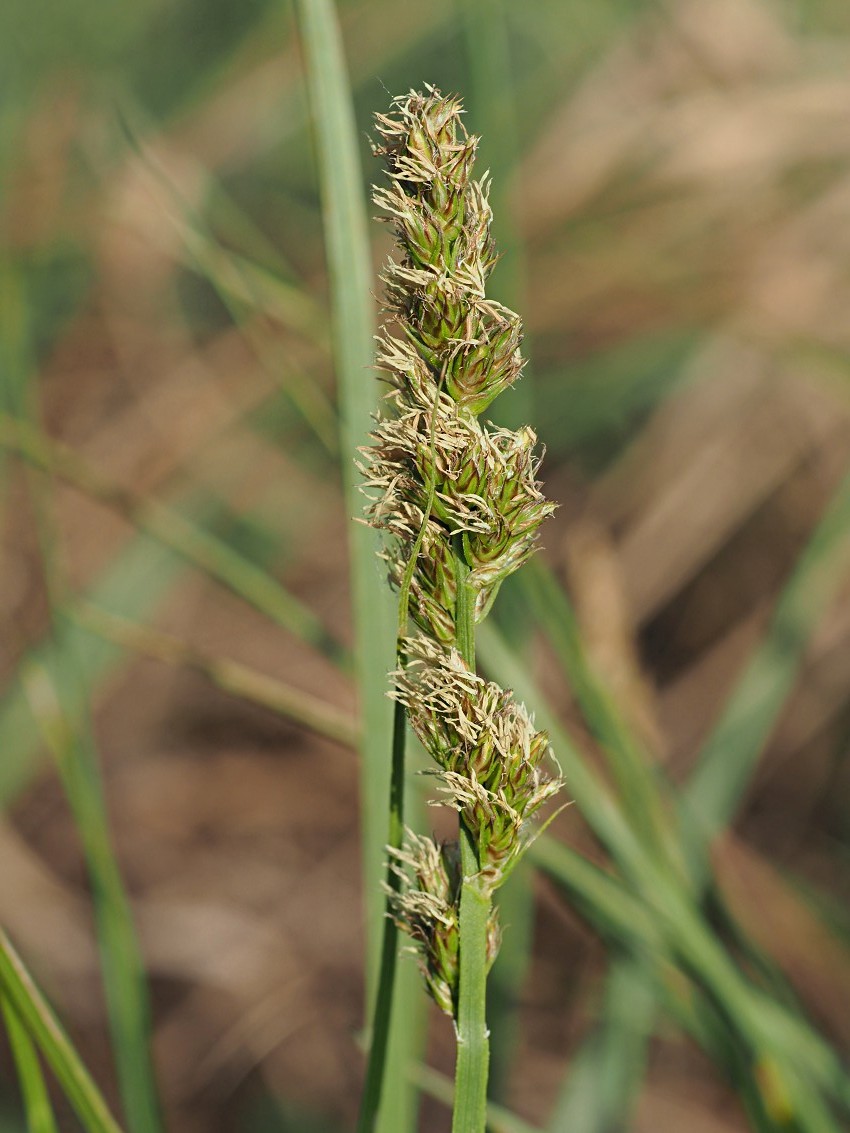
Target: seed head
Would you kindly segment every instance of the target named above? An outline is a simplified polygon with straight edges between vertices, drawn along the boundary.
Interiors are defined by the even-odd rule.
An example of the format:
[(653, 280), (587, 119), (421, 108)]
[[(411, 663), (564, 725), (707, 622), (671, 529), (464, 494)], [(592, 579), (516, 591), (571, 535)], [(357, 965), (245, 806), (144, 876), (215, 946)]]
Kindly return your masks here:
[[(371, 497), (366, 514), (371, 525), (385, 530), (402, 540), (398, 555), (406, 562), (427, 514), (429, 538), (421, 543), (417, 572), (429, 573), (428, 559), (446, 562), (451, 558), (451, 536), (462, 533), (470, 572), (469, 584), (476, 590), (476, 612), (483, 617), (502, 581), (528, 559), (536, 546), (540, 524), (555, 510), (542, 494), (536, 479), (540, 458), (536, 451), (537, 436), (529, 426), (517, 431), (484, 429), (473, 415), (457, 411), (450, 398), (436, 392), (431, 408), (408, 407), (395, 417), (381, 420), (372, 434), (375, 444), (363, 450), (364, 491)], [(427, 594), (431, 584), (425, 577), (418, 588)], [(396, 584), (404, 569), (389, 572)], [(448, 599), (453, 592), (451, 587), (435, 597)], [(438, 632), (439, 640), (454, 640)], [(422, 628), (428, 629), (431, 618), (426, 618)], [(451, 569), (444, 565), (443, 576)]]
[[(485, 298), (485, 282), (495, 263), (487, 180), (474, 181), (471, 175), (478, 139), (468, 135), (463, 125), (459, 100), (443, 97), (432, 87), (423, 94), (414, 92), (393, 101), (393, 116), (378, 115), (377, 127), (383, 141), (374, 151), (384, 157), (390, 182), (386, 188), (376, 190), (373, 199), (393, 225), (402, 256), (401, 261), (389, 260), (382, 276), (389, 305), (409, 345), (456, 404), (478, 415), (497, 395), (519, 377), (523, 364), (519, 349), (522, 338), (521, 320), (516, 313)], [(403, 383), (411, 369), (403, 347), (385, 353), (379, 364), (397, 373)]]
[(541, 766), (550, 755), (547, 734), (536, 729), (524, 706), (516, 702), (511, 693), (484, 679), (468, 667), (456, 648), (444, 649), (422, 635), (405, 643), (406, 665), (396, 673), (395, 697), (404, 704), (411, 724), (419, 739), (440, 768), (442, 800), (460, 811), (476, 842), (482, 880), (490, 889), (499, 885), (533, 838), (530, 821), (546, 800), (560, 790), (561, 782), (546, 775)]
[[(389, 181), (373, 198), (394, 230), (400, 255), (388, 261), (381, 276), (395, 329), (379, 334), (377, 364), (389, 386), (386, 407), (361, 454), (368, 522), (391, 536), (383, 555), (391, 582), (408, 593), (407, 610), (422, 632), (419, 637), (401, 642), (393, 695), (404, 705), (409, 722), (436, 763), (441, 803), (457, 809), (476, 849), (477, 869), (474, 878), (461, 878), (459, 847), (410, 834), (403, 850), (390, 851), (402, 891), (390, 891), (390, 916), (412, 937), (429, 991), (444, 1011), (454, 1015), (457, 1004), (460, 894), (462, 880), (489, 894), (506, 877), (535, 836), (532, 818), (561, 785), (542, 770), (549, 753), (548, 740), (513, 696), (471, 669), (456, 648), (459, 573), (474, 594), (474, 620), (484, 618), (503, 580), (533, 553), (541, 523), (555, 509), (539, 491), (537, 437), (530, 427), (513, 432), (482, 423), (478, 416), (522, 374), (522, 324), (518, 314), (486, 298), (484, 286), (495, 263), (487, 178), (471, 178), (477, 142), (463, 127), (460, 102), (429, 87), (394, 100), (390, 114), (377, 116), (377, 154), (384, 158)], [(494, 913), (488, 930), (488, 960), (495, 958), (499, 935)]]
[[(460, 857), (458, 844), (454, 842), (438, 843), (428, 837), (420, 837), (408, 829), (406, 843), (401, 850), (390, 850), (396, 874), (402, 879), (403, 887), (400, 892), (390, 891), (390, 912), (397, 925), (413, 939), (415, 952), (428, 990), (440, 1008), (451, 1017), (455, 1014), (459, 972), (459, 925)], [(497, 918), (493, 911), (488, 927), (487, 964), (491, 966), (498, 952), (500, 937)]]

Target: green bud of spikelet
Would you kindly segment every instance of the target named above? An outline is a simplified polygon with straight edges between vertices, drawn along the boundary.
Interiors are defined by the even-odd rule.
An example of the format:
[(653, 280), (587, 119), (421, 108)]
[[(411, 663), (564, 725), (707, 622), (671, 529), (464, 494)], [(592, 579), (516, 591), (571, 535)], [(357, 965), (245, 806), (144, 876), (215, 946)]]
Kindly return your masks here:
[(515, 701), (511, 693), (471, 671), (455, 648), (446, 650), (423, 636), (405, 642), (407, 664), (395, 674), (395, 697), (404, 705), (411, 725), (420, 741), (440, 768), (442, 800), (460, 811), (476, 842), (482, 883), (488, 890), (500, 885), (536, 836), (531, 821), (540, 807), (562, 787), (560, 779), (548, 777), (541, 765), (551, 757), (546, 733), (536, 730), (524, 706)]
[[(454, 557), (442, 531), (430, 520), (424, 531), (415, 571), (411, 579), (409, 612), (419, 628), (432, 638), (446, 646), (452, 645), (456, 640), (455, 607), (457, 594)], [(412, 539), (404, 542), (397, 542), (393, 548), (383, 556), (388, 565), (389, 578), (396, 588), (400, 588), (412, 551)], [(479, 595), (483, 603), (490, 593), (486, 591)]]
[[(382, 277), (390, 307), (415, 352), (457, 405), (477, 415), (520, 376), (523, 365), (521, 356), (522, 324), (518, 314), (485, 298), (485, 282), (496, 261), (490, 229), (491, 218), (486, 177), (478, 183), (470, 178), (478, 139), (469, 136), (462, 124), (460, 103), (429, 88), (425, 94), (412, 93), (393, 102), (397, 117), (378, 116), (377, 124), (384, 143), (374, 150), (385, 159), (391, 185), (375, 192), (374, 199), (392, 221), (404, 260), (389, 262)], [(391, 354), (380, 363), (392, 370), (400, 363), (402, 381), (410, 363)]]
[(391, 184), (374, 195), (394, 225), (403, 259), (389, 262), (382, 278), (402, 337), (380, 334), (377, 363), (392, 388), (388, 398), (395, 412), (380, 419), (363, 454), (364, 489), (370, 497), (366, 520), (398, 540), (387, 556), (391, 581), (400, 586), (412, 554), (418, 557), (410, 587), (412, 615), (420, 627), (445, 645), (454, 642), (452, 538), (462, 534), (477, 621), (486, 615), (502, 581), (528, 559), (536, 544), (540, 524), (555, 508), (541, 495), (536, 477), (540, 459), (533, 430), (507, 431), (483, 427), (476, 416), (520, 375), (523, 364), (519, 349), (522, 336), (519, 315), (484, 297), (484, 284), (494, 262), (486, 179), (478, 183), (470, 177), (478, 140), (465, 133), (459, 102), (431, 88), (394, 100), (392, 115), (377, 117), (382, 143), (375, 149), (385, 160)]
[(443, 557), (450, 557), (450, 536), (461, 533), (471, 572), (469, 583), (477, 592), (476, 615), (482, 618), (501, 582), (528, 559), (536, 546), (540, 524), (554, 511), (554, 505), (541, 494), (536, 476), (541, 458), (535, 452), (537, 437), (529, 426), (517, 431), (484, 429), (473, 416), (456, 413), (446, 395), (439, 395), (434, 387), (435, 400), (429, 411), (415, 407), (404, 409), (398, 417), (381, 420), (373, 433), (374, 445), (364, 450), (364, 491), (373, 494), (366, 514), (370, 523), (399, 537), (407, 551), (425, 522), (427, 507), (429, 527), (436, 520), (428, 547), (420, 547), (421, 570), (428, 571), (426, 554), (433, 553), (441, 530), (445, 546)]
[[(429, 993), (441, 1009), (451, 1017), (456, 1010), (459, 966), (458, 896), (461, 882), (459, 849), (456, 842), (437, 843), (430, 838), (418, 836), (408, 829), (404, 848), (391, 851), (394, 870), (404, 883), (400, 892), (387, 890), (391, 896), (390, 914), (398, 926), (413, 939), (413, 948)], [(488, 927), (488, 969), (498, 954), (500, 940), (498, 922), (494, 911)]]

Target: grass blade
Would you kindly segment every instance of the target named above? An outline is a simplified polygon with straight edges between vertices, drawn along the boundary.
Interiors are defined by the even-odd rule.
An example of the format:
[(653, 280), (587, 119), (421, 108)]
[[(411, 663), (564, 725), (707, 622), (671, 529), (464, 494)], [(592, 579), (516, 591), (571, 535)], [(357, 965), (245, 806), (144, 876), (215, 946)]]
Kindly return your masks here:
[[(344, 482), (349, 515), (362, 510), (353, 458), (359, 447), (366, 443), (377, 402), (377, 384), (372, 376), (374, 319), (371, 291), (373, 284), (362, 175), (357, 149), (357, 133), (339, 28), (331, 0), (297, 0), (296, 9), (305, 57), (323, 209), (324, 232), (333, 306), (333, 341), (339, 393)], [(374, 530), (353, 522), (348, 526), (356, 643), (356, 655), (363, 728), (361, 748), (364, 866), (367, 918), (367, 1001), (371, 1005), (376, 994), (383, 908), (380, 888), (388, 831), (387, 802), (390, 796), (390, 757), (392, 742), (392, 708), (386, 696), (386, 675), (394, 663), (395, 619), (392, 598), (375, 560), (380, 544)], [(404, 1071), (419, 1045), (424, 1004), (412, 965), (399, 967), (383, 1104), (378, 1127), (386, 1133), (403, 1133), (414, 1125), (415, 1100)]]
[[(101, 608), (127, 616), (142, 617), (168, 590), (183, 569), (183, 565), (177, 557), (145, 536), (139, 536), (117, 555), (109, 567), (99, 577), (89, 592), (89, 598)], [(0, 805), (9, 806), (24, 787), (37, 765), (35, 757), (41, 745), (40, 736), (19, 683), (12, 681), (0, 703), (0, 745), (5, 753), (0, 765)], [(51, 636), (43, 640), (26, 654), (21, 663), (45, 667), (57, 681), (68, 670), (73, 657), (77, 667), (80, 686), (91, 687), (107, 673), (120, 656), (117, 648), (77, 627), (70, 616), (67, 620), (67, 631), (61, 638)], [(69, 703), (68, 710), (73, 720), (76, 709)]]
[(10, 449), (38, 468), (61, 478), (85, 494), (110, 508), (240, 596), (279, 625), (338, 659), (342, 658), (341, 647), (327, 632), (316, 617), (266, 572), (242, 556), (230, 546), (206, 532), (161, 502), (141, 495), (114, 482), (91, 466), (71, 449), (27, 424), (0, 412), (0, 446)]
[[(781, 1096), (804, 1130), (834, 1129), (819, 1090), (827, 1091), (846, 1105), (849, 1085), (831, 1049), (805, 1022), (771, 1000), (746, 981), (702, 919), (682, 885), (682, 879), (650, 857), (596, 776), (589, 770), (552, 713), (547, 708), (529, 675), (522, 671), (496, 631), (486, 622), (479, 631), (479, 639), (486, 644), (487, 662), (499, 682), (517, 690), (550, 735), (569, 786), (586, 819), (610, 851), (626, 881), (653, 912), (667, 945), (678, 964), (702, 985), (717, 1003), (732, 1032), (740, 1036), (750, 1047), (757, 1066), (763, 1064), (767, 1075), (787, 1073), (790, 1087)], [(555, 876), (561, 871), (558, 857), (541, 837), (542, 847), (533, 847), (537, 861), (542, 853), (551, 853)], [(565, 883), (569, 890), (574, 862), (566, 856)]]
[(615, 957), (605, 983), (605, 994), (600, 1020), (571, 1063), (571, 1072), (547, 1127), (550, 1133), (602, 1133), (617, 1128), (627, 1128), (631, 1109), (641, 1086), (647, 1059), (646, 1046), (653, 1023), (656, 1007), (655, 990), (651, 984), (646, 966), (631, 959)]
[[(151, 1031), (146, 981), (128, 902), (111, 843), (105, 803), (87, 705), (87, 689), (80, 684), (74, 656), (68, 656), (68, 667), (54, 686), (46, 670), (20, 670), (20, 676), (42, 738), (54, 756), (82, 843), (92, 891), (113, 1049), (125, 1111), (133, 1133), (162, 1133), (163, 1127), (151, 1054)], [(66, 580), (52, 500), (46, 478), (27, 468), (29, 493), (33, 507), (50, 620), (56, 634), (62, 630), (61, 610), (66, 604)], [(33, 370), (24, 364), (16, 374), (20, 391), (12, 400), (19, 432), (38, 437), (39, 431), (27, 418), (37, 421), (38, 397), (31, 381)], [(75, 706), (86, 705), (71, 727), (60, 699), (60, 689), (66, 689)]]
[[(213, 288), (263, 367), (291, 401), (320, 442), (330, 454), (335, 455), (338, 443), (335, 414), (327, 396), (312, 378), (292, 365), (289, 358), (270, 348), (267, 334), (257, 326), (252, 316), (262, 312), (325, 347), (327, 338), (323, 319), (317, 303), (303, 290), (296, 285), (224, 247), (212, 235), (200, 211), (184, 198), (158, 159), (152, 147), (146, 145), (136, 121), (143, 117), (139, 107), (123, 109), (120, 120), (124, 135), (165, 197), (163, 210), (179, 234), (187, 261)], [(230, 215), (245, 226), (249, 223), (226, 195), (210, 171), (203, 171), (209, 192), (215, 191), (217, 200), (227, 208)]]
[(31, 667), (21, 673), (34, 716), (45, 741), (55, 759), (82, 843), (94, 899), (95, 916), (112, 1037), (112, 1046), (129, 1128), (137, 1133), (161, 1133), (163, 1128), (150, 1052), (150, 1015), (144, 971), (127, 896), (113, 849), (98, 763), (87, 713), (71, 726), (59, 698), (59, 692), (46, 670)]
[(729, 823), (796, 679), (806, 643), (850, 570), (850, 476), (846, 477), (830, 502), (784, 588), (766, 636), (749, 661), (708, 740), (704, 744), (682, 798), (683, 826), (700, 841), (689, 849), (694, 867), (704, 871), (704, 849), (711, 837)]
[[(136, 621), (143, 618), (179, 579), (189, 558), (142, 531), (131, 538), (85, 594), (82, 600), (109, 614)], [(93, 687), (119, 659), (119, 650), (102, 638), (93, 636), (75, 624), (77, 607), (72, 601), (61, 637), (48, 638), (32, 648), (25, 657), (46, 667), (60, 684), (64, 672), (77, 671), (82, 687)], [(6, 753), (0, 764), (0, 804), (8, 805), (25, 785), (33, 771), (40, 740), (19, 684), (13, 680), (0, 699), (0, 744)], [(178, 498), (180, 511), (192, 516), (190, 528), (201, 532), (232, 529), (231, 514), (218, 503), (200, 492)], [(231, 532), (229, 545), (213, 535), (213, 545), (222, 546), (234, 556), (237, 564), (247, 562), (240, 551), (238, 526)], [(274, 549), (276, 559), (290, 551), (289, 545), (277, 543)], [(278, 585), (259, 567), (249, 562), (252, 571), (260, 571), (274, 587)], [(243, 588), (242, 597), (250, 601), (251, 590)], [(68, 713), (73, 717), (71, 700), (66, 700)], [(177, 504), (171, 503), (169, 510), (174, 512)]]
[(519, 580), (538, 625), (543, 627), (554, 649), (588, 726), (600, 744), (619, 788), (623, 808), (630, 824), (640, 835), (647, 846), (661, 849), (671, 861), (676, 861), (680, 854), (671, 836), (669, 816), (664, 811), (658, 782), (654, 780), (649, 758), (621, 716), (614, 702), (596, 676), (586, 656), (576, 618), (566, 595), (547, 566), (538, 557)]
[(173, 666), (183, 667), (199, 673), (222, 691), (266, 708), (344, 746), (356, 748), (359, 742), (359, 727), (356, 719), (334, 705), (250, 667), (224, 657), (204, 653), (174, 635), (136, 623), (82, 600), (71, 608), (68, 615), (76, 624), (120, 647)]
[(10, 1045), (14, 1059), (24, 1103), (28, 1133), (58, 1133), (57, 1127), (36, 1049), (27, 1031), (6, 997), (0, 995), (0, 1003)]
[(88, 1133), (121, 1133), (120, 1127), (112, 1116), (97, 1087), (58, 1021), (32, 979), (4, 931), (0, 927), (0, 989), (42, 1052)]
[(613, 946), (617, 945), (636, 955), (649, 957), (663, 954), (666, 946), (659, 927), (648, 907), (624, 885), (620, 879), (595, 865), (567, 846), (560, 843), (548, 834), (542, 834), (528, 849), (528, 859), (565, 889), (574, 909), (592, 925), (601, 936)]

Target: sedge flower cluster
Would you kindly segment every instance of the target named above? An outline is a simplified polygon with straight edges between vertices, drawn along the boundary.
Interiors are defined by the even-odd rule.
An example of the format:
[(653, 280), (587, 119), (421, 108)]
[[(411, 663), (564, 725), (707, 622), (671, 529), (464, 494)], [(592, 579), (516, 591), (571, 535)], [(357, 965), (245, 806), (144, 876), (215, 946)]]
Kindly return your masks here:
[[(535, 813), (561, 786), (542, 769), (549, 756), (548, 740), (510, 693), (478, 676), (459, 652), (457, 619), (459, 572), (473, 595), (474, 620), (484, 618), (502, 582), (533, 554), (541, 522), (554, 510), (536, 481), (540, 458), (533, 429), (504, 430), (482, 422), (479, 415), (522, 374), (522, 325), (518, 314), (486, 298), (485, 284), (495, 262), (487, 179), (471, 177), (478, 140), (464, 130), (461, 103), (430, 88), (395, 99), (390, 114), (376, 116), (380, 142), (374, 149), (385, 161), (389, 182), (373, 196), (393, 226), (402, 257), (388, 261), (382, 278), (395, 331), (380, 334), (378, 364), (390, 386), (387, 412), (378, 421), (363, 460), (368, 521), (391, 536), (385, 555), (390, 579), (397, 588), (406, 587), (418, 636), (403, 641), (393, 695), (404, 705), (411, 726), (437, 766), (440, 802), (455, 807), (474, 843), (478, 867), (475, 882), (487, 895), (501, 884), (533, 838)], [(416, 944), (428, 988), (441, 1008), (453, 1015), (457, 1005), (460, 860), (457, 843), (442, 844), (411, 834), (403, 850), (394, 852), (394, 867), (406, 880), (391, 913)], [(498, 948), (498, 926), (491, 916), (487, 957), (491, 963)]]

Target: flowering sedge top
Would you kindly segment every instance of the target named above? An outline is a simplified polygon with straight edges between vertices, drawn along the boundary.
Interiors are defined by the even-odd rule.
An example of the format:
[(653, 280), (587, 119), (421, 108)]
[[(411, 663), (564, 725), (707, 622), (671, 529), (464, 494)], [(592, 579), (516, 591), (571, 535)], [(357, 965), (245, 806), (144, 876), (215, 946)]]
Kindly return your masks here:
[(411, 614), (424, 632), (446, 644), (454, 643), (455, 584), (451, 537), (460, 535), (476, 595), (476, 619), (483, 618), (501, 582), (531, 555), (541, 521), (555, 509), (541, 494), (536, 478), (539, 462), (534, 431), (527, 427), (516, 432), (485, 428), (476, 417), (522, 373), (520, 316), (485, 297), (484, 284), (495, 262), (486, 182), (470, 179), (478, 139), (466, 135), (459, 102), (429, 88), (425, 94), (412, 93), (394, 101), (395, 116), (376, 116), (383, 143), (374, 151), (385, 158), (390, 185), (373, 196), (393, 224), (402, 258), (388, 261), (383, 275), (389, 306), (400, 335), (380, 335), (378, 361), (390, 384), (395, 413), (378, 422), (363, 470), (372, 500), (367, 512), (369, 522), (397, 537), (387, 555), (391, 580), (398, 586), (420, 532), (423, 543), (411, 587)]
[(541, 764), (550, 751), (546, 733), (536, 730), (524, 706), (516, 702), (511, 693), (471, 672), (455, 649), (445, 650), (422, 637), (407, 644), (408, 663), (396, 673), (396, 698), (405, 706), (409, 721), (418, 738), (440, 768), (441, 790), (445, 802), (459, 811), (476, 842), (482, 889), (491, 890), (503, 882), (535, 834), (529, 819), (561, 786), (542, 772)]
[[(409, 587), (410, 612), (422, 635), (402, 643), (394, 695), (404, 706), (412, 727), (437, 764), (442, 803), (456, 808), (475, 841), (480, 891), (489, 893), (502, 882), (533, 838), (532, 817), (561, 784), (542, 773), (549, 743), (509, 693), (477, 676), (457, 650), (456, 615), (459, 555), (474, 599), (475, 621), (484, 618), (502, 581), (528, 559), (534, 549), (540, 524), (555, 508), (539, 491), (537, 437), (529, 426), (513, 432), (480, 423), (479, 415), (522, 374), (522, 325), (518, 314), (486, 298), (485, 283), (495, 263), (487, 180), (471, 178), (477, 142), (462, 126), (460, 102), (429, 87), (394, 100), (389, 116), (378, 115), (375, 153), (384, 159), (389, 182), (373, 196), (394, 228), (401, 258), (389, 260), (382, 276), (395, 333), (381, 332), (377, 362), (390, 385), (388, 413), (379, 418), (362, 460), (369, 522), (392, 537), (384, 554), (392, 584)], [(440, 1006), (451, 1014), (456, 1004), (460, 870), (457, 848), (412, 835), (403, 851), (394, 853), (396, 870), (407, 871), (407, 888), (393, 904), (393, 916), (417, 943), (426, 983)], [(498, 948), (498, 929), (493, 919), (487, 948), (490, 961)]]

